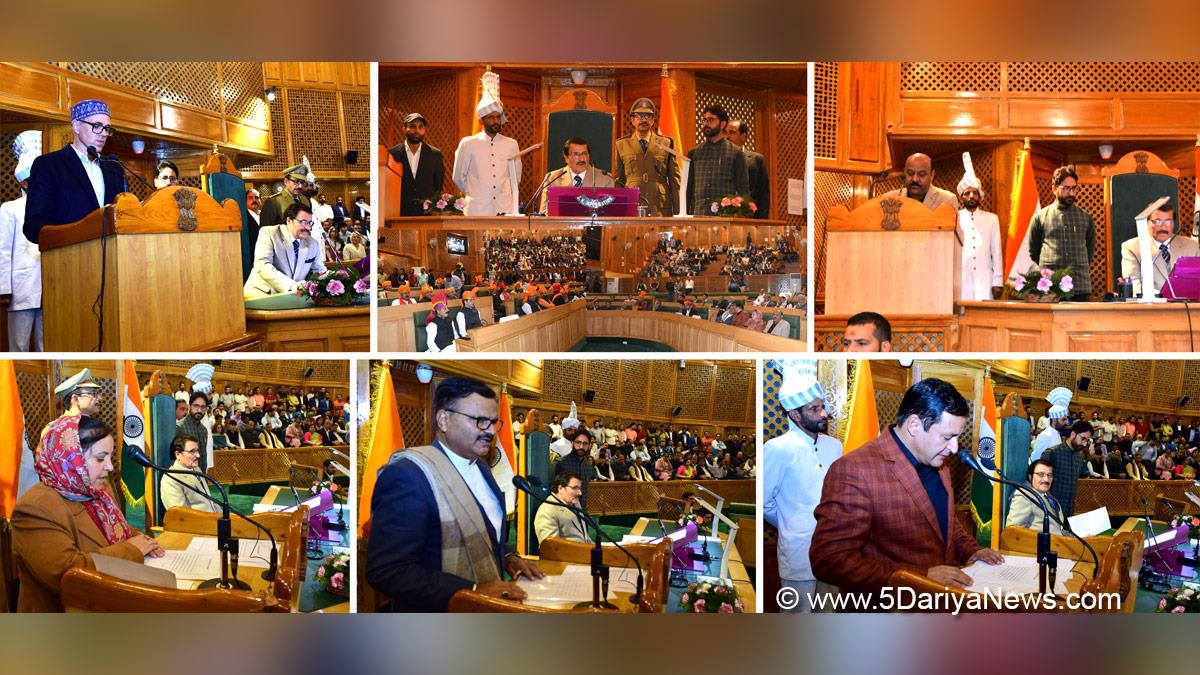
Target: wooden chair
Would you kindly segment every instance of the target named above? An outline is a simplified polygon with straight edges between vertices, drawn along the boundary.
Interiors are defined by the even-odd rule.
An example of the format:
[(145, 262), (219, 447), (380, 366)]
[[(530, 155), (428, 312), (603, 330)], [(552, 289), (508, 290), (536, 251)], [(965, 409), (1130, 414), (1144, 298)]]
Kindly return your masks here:
[[(124, 580), (91, 569), (77, 568), (68, 571), (62, 578), (60, 595), (65, 611), (78, 612), (289, 612), (299, 610), (299, 597), (307, 562), (303, 551), (308, 528), (308, 508), (302, 507), (291, 514), (280, 547), (279, 568), (270, 592), (214, 589), (196, 590), (181, 590), (157, 587)], [(215, 531), (217, 515), (198, 512), (192, 512), (199, 515), (181, 514), (174, 520), (197, 530), (202, 530), (203, 516), (210, 517), (212, 528), (204, 531), (189, 531), (194, 534), (213, 535)]]

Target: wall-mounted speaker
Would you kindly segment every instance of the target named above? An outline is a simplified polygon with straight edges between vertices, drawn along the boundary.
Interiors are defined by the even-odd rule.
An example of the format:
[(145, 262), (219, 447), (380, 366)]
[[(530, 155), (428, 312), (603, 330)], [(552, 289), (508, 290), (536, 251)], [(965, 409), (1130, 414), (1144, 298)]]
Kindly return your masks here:
[(1090, 377), (1080, 377), (1077, 383), (1077, 391), (1084, 392), (1088, 391), (1090, 384)]
[(595, 396), (595, 390), (586, 390), (583, 395), (583, 398), (586, 403), (593, 403)]
[(683, 408), (682, 407), (677, 405), (672, 409), (671, 413), (674, 417), (680, 415), (683, 410)]
[(314, 369), (311, 367), (306, 367), (302, 375), (303, 378), (306, 379), (312, 376)]
[(356, 165), (358, 161), (358, 150), (348, 150), (345, 155), (345, 163), (348, 165)]

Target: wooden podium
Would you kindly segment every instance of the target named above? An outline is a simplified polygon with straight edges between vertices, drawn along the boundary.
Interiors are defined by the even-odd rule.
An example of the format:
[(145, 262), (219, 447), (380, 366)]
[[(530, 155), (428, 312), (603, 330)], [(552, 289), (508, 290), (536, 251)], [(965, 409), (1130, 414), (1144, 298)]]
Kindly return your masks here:
[[(307, 561), (305, 552), (309, 528), (308, 507), (302, 506), (288, 514), (260, 514), (253, 517), (270, 531), (278, 543), (279, 559), (276, 579), (271, 583), (261, 579), (262, 567), (241, 567), (238, 577), (250, 584), (251, 590), (224, 590), (220, 589), (188, 590), (162, 588), (117, 578), (91, 569), (75, 568), (64, 574), (61, 585), (61, 600), (67, 612), (298, 612), (300, 607), (300, 593)], [(215, 536), (218, 514), (173, 507), (164, 518), (164, 532), (155, 538), (167, 549), (185, 549), (192, 535)], [(250, 540), (260, 536), (259, 530), (240, 519), (231, 520), (233, 536)]]
[(920, 202), (906, 197), (885, 196), (872, 199), (851, 212), (842, 205), (832, 206), (827, 215), (827, 256), (825, 294), (825, 313), (829, 315), (851, 315), (863, 311), (874, 311), (889, 317), (903, 315), (951, 315), (960, 292), (961, 246), (957, 233), (957, 215), (953, 207), (944, 204), (932, 212)]
[[(156, 190), (143, 204), (132, 193), (119, 194), (114, 204), (102, 207), (76, 223), (43, 228), (40, 239), (43, 276), (43, 305), (46, 351), (73, 352), (101, 351), (117, 352), (200, 351), (246, 335), (240, 265), (242, 217), (232, 199), (219, 204), (203, 191), (179, 186)], [(102, 343), (99, 333), (101, 319), (103, 327)]]

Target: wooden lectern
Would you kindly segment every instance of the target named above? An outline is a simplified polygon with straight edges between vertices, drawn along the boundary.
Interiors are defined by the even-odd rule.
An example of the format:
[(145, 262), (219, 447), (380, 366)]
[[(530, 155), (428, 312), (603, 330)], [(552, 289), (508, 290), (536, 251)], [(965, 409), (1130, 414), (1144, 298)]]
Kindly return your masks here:
[[(633, 605), (628, 594), (618, 593), (614, 599), (619, 611), (651, 613), (663, 613), (667, 601), (671, 563), (670, 539), (664, 539), (652, 544), (627, 544), (623, 546), (638, 560), (642, 568), (644, 584), (641, 598), (637, 605)], [(453, 595), (447, 609), (452, 612), (539, 613), (610, 612), (615, 610), (591, 609), (552, 609), (522, 604), (518, 601), (501, 599), (466, 590)], [(539, 547), (540, 565), (550, 574), (560, 574), (567, 564), (588, 565), (594, 545), (552, 537), (543, 541)], [(614, 547), (604, 547), (603, 564), (613, 568), (636, 567), (624, 553)]]
[[(261, 580), (262, 568), (242, 567), (238, 577), (249, 583), (252, 590), (224, 590), (220, 589), (184, 590), (163, 588), (117, 578), (91, 569), (77, 568), (68, 571), (61, 580), (61, 600), (67, 612), (299, 612), (301, 586), (303, 582), (307, 561), (305, 552), (309, 526), (308, 507), (302, 506), (289, 514), (264, 514), (255, 518), (272, 532), (279, 545), (279, 561), (276, 579), (272, 583)], [(158, 540), (170, 539), (184, 549), (191, 534), (215, 536), (218, 515), (186, 509), (170, 509), (164, 519), (165, 530)], [(251, 539), (259, 536), (258, 529), (236, 518), (232, 523), (234, 537)], [(164, 543), (165, 548), (177, 548), (171, 543)]]
[[(157, 190), (143, 204), (131, 193), (121, 193), (114, 204), (102, 207), (76, 223), (43, 228), (41, 235), (45, 345), (46, 351), (73, 352), (101, 351), (113, 352), (202, 351), (245, 336), (245, 323), (240, 265), (242, 216), (232, 199), (220, 204), (202, 191), (178, 185)], [(101, 319), (104, 337), (100, 342)]]
[(957, 215), (952, 206), (943, 204), (932, 212), (920, 202), (906, 197), (885, 196), (872, 199), (851, 212), (843, 205), (832, 206), (827, 217), (827, 256), (825, 292), (825, 313), (831, 315), (852, 315), (862, 311), (874, 311), (889, 317), (903, 315), (948, 315), (954, 313), (954, 304), (960, 294), (961, 245), (957, 233)]

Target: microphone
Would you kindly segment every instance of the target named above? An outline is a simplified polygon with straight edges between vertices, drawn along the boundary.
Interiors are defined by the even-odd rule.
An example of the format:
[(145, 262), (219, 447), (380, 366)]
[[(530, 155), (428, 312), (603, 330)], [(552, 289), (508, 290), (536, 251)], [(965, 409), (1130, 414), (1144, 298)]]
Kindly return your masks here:
[[(529, 213), (528, 209), (535, 199), (539, 196), (543, 189), (555, 180), (562, 176), (570, 167), (565, 167), (554, 174), (548, 174), (532, 195), (522, 206), (521, 210), (525, 212), (528, 217), (534, 215)], [(539, 215), (541, 215), (539, 209)]]
[(89, 160), (96, 161), (96, 160), (114, 163), (121, 167), (125, 174), (132, 176), (144, 187), (152, 192), (157, 189), (140, 175), (131, 170), (116, 156), (112, 154), (100, 155), (93, 146), (88, 146), (87, 151)]
[[(226, 536), (232, 536), (229, 527), (229, 517), (231, 513), (250, 523), (263, 532), (269, 539), (272, 547), (268, 569), (262, 573), (262, 578), (267, 581), (274, 581), (278, 566), (278, 551), (276, 541), (271, 532), (260, 524), (241, 513), (231, 509), (226, 491), (223, 485), (203, 472), (171, 469), (162, 467), (152, 462), (139, 446), (129, 446), (129, 455), (133, 460), (144, 468), (159, 471), (184, 487), (202, 496), (212, 502), (222, 507), (222, 519), (225, 523), (218, 522), (218, 537), (224, 532)], [(182, 474), (198, 476), (217, 486), (222, 496), (223, 501), (219, 502), (210, 495), (176, 478), (173, 474)]]
[[(523, 477), (518, 475), (513, 477), (512, 482), (515, 487), (543, 503), (549, 503), (552, 498), (555, 504), (563, 506), (583, 519), (596, 531), (595, 546), (592, 550), (592, 561), (593, 577), (597, 576), (602, 568), (603, 552), (600, 541), (602, 537), (606, 539), (635, 563), (638, 571), (635, 594), (631, 599), (635, 604), (639, 603), (643, 592), (644, 578), (642, 567), (639, 560), (601, 529), (599, 525), (593, 518), (580, 508), (567, 503), (552, 494), (537, 476), (531, 475)], [(586, 603), (594, 606), (602, 606), (598, 594), (598, 586), (594, 590), (594, 599), (592, 603)]]

